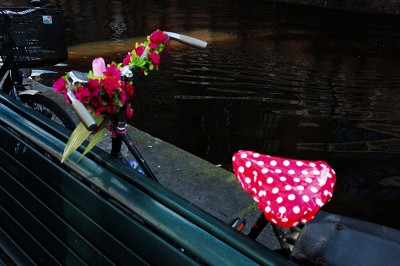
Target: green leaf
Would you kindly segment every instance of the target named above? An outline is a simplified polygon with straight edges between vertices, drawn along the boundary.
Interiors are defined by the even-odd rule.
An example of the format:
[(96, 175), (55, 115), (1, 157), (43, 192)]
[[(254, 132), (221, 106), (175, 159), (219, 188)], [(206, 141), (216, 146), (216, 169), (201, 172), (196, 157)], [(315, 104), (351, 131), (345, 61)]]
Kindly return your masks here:
[[(92, 131), (87, 130), (83, 123), (79, 123), (78, 125), (72, 133), (67, 143), (62, 156), (61, 163), (62, 163), (75, 151), (79, 148), (82, 144), (92, 133)], [(104, 123), (107, 122), (111, 118), (107, 119), (100, 115), (95, 115), (93, 117), (97, 125), (100, 125), (99, 131), (105, 129), (108, 123)], [(91, 146), (92, 140), (89, 144), (82, 156), (83, 156), (95, 146)], [(96, 138), (97, 132), (94, 138)], [(97, 144), (98, 140), (97, 141), (94, 145)]]
[(91, 69), (88, 73), (88, 78), (89, 78), (93, 79), (94, 77), (93, 71)]
[(86, 129), (82, 122), (75, 128), (75, 129), (72, 133), (67, 143), (62, 156), (61, 163), (63, 163), (90, 135), (92, 132)]
[(89, 143), (88, 145), (80, 157), (78, 161), (84, 157), (92, 148), (96, 146), (99, 141), (100, 141), (104, 134), (104, 132), (106, 129), (106, 127), (105, 126), (101, 126), (103, 127), (99, 130), (97, 132), (93, 138)]

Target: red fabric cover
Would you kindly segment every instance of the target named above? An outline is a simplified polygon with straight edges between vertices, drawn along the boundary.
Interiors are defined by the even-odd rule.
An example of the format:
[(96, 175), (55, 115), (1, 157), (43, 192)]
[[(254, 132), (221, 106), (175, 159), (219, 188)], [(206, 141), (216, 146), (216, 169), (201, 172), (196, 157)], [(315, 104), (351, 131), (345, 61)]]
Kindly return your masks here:
[(284, 227), (292, 227), (302, 223), (304, 224), (312, 219), (323, 205), (331, 199), (336, 181), (336, 175), (333, 169), (324, 161), (311, 161), (281, 158), (264, 155), (251, 151), (238, 151), (232, 158), (234, 172), (243, 189), (252, 196), (268, 220), (277, 225)]

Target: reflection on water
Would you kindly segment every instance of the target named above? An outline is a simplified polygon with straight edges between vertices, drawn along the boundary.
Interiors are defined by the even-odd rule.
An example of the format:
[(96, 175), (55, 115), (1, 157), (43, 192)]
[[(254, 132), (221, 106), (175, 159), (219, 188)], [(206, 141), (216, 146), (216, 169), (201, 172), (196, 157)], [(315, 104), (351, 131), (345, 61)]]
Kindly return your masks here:
[(250, 6), (244, 1), (192, 1), (188, 0), (138, 1), (103, 0), (99, 1), (53, 0), (52, 2), (64, 10), (70, 54), (67, 68), (88, 69), (94, 56), (104, 56), (108, 61), (119, 60), (138, 41), (157, 28), (189, 34), (209, 42), (209, 48), (203, 51), (176, 45), (162, 59), (160, 71), (137, 84), (135, 101), (136, 113), (133, 125), (210, 161), (229, 168), (231, 155), (239, 149), (250, 149), (273, 155), (326, 160), (334, 167), (340, 179), (335, 194), (336, 200), (327, 207), (332, 210), (385, 223), (398, 228), (397, 219), (387, 219), (388, 214), (397, 216), (400, 211), (399, 197), (400, 185), (400, 98), (399, 94), (400, 84), (400, 17), (386, 17), (309, 9), (297, 6), (278, 5), (262, 0), (254, 0)]

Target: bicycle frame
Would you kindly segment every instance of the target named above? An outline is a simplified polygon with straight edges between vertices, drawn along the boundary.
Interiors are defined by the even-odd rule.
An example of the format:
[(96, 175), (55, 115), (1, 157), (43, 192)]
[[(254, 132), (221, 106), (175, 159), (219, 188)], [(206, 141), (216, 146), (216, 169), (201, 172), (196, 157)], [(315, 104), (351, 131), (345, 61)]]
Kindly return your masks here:
[(123, 160), (123, 155), (121, 154), (122, 142), (124, 142), (128, 148), (128, 149), (138, 163), (145, 175), (154, 181), (158, 183), (158, 181), (154, 174), (137, 148), (129, 135), (126, 130), (127, 124), (125, 118), (125, 114), (126, 104), (120, 111), (115, 120), (111, 122), (110, 128), (113, 132), (111, 154), (116, 157)]

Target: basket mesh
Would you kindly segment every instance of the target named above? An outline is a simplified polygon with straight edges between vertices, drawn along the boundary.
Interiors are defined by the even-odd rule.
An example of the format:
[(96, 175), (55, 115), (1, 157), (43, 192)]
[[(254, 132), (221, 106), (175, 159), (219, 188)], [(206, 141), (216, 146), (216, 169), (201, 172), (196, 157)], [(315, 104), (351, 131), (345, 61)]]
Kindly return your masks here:
[(4, 64), (17, 68), (53, 65), (61, 62), (67, 59), (68, 55), (64, 29), (62, 13), (60, 11), (38, 8), (33, 9), (0, 9), (0, 54)]

